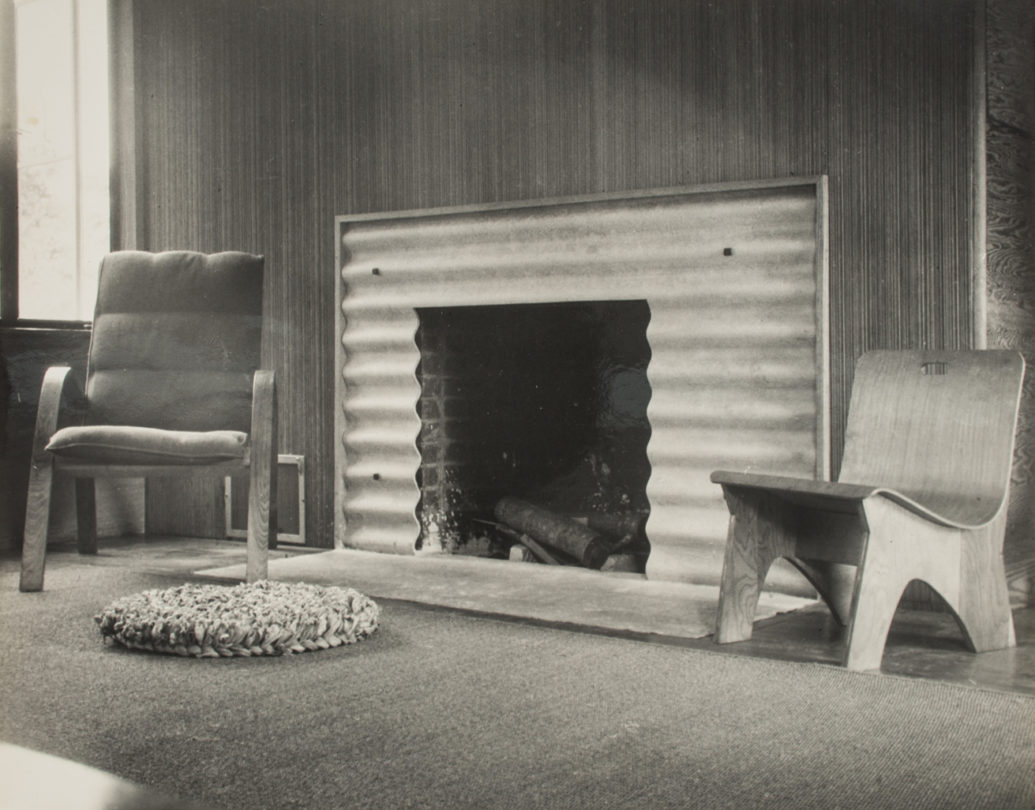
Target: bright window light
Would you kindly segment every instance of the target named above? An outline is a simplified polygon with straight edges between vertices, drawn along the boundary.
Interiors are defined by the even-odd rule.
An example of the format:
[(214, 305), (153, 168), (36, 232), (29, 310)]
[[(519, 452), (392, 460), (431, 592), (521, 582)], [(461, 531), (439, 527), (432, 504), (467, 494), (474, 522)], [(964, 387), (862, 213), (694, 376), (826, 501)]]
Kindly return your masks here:
[(18, 120), (19, 252), (19, 314), (24, 319), (91, 320), (100, 260), (109, 249), (108, 58), (106, 0), (16, 0), (16, 21)]

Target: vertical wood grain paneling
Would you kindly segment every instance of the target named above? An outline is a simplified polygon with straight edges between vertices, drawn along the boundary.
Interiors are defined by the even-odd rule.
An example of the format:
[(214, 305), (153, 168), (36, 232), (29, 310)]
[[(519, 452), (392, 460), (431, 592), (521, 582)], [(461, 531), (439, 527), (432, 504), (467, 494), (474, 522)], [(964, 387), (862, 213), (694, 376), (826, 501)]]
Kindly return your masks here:
[(988, 346), (1021, 349), (1028, 364), (1017, 436), (1005, 554), (1009, 569), (1017, 571), (1016, 587), (1031, 603), (1035, 598), (1035, 406), (1035, 10), (1027, 0), (988, 0), (986, 18), (987, 46), (987, 226)]
[(973, 343), (971, 265), (973, 208), (970, 181), (975, 159), (974, 0), (811, 0), (641, 0), (635, 4), (613, 0), (381, 0), (372, 4), (328, 0), (183, 0), (174, 4), (136, 0), (139, 172), (149, 247), (238, 248), (267, 255), (272, 338), (269, 358), (278, 372), (281, 397), (281, 452), (304, 453), (311, 472), (308, 538), (325, 547), (332, 543), (334, 215), (801, 175), (829, 175), (833, 467), (836, 471), (854, 360), (866, 348), (969, 346)]

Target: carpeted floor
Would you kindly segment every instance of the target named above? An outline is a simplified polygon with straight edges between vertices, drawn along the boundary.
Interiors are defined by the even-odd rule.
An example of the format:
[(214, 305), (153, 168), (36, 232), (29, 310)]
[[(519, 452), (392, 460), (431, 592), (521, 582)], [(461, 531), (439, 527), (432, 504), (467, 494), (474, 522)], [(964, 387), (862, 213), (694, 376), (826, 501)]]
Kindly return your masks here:
[(216, 808), (608, 808), (927, 808), (971, 810), (1035, 807), (1035, 699), (879, 674), (850, 673), (830, 666), (763, 660), (461, 614), (385, 600), (381, 631), (358, 645), (283, 658), (187, 659), (103, 647), (91, 617), (114, 597), (173, 583), (170, 577), (55, 560), (48, 564), (46, 592), (18, 594), (16, 564), (0, 566), (0, 701), (0, 739), (71, 758)]

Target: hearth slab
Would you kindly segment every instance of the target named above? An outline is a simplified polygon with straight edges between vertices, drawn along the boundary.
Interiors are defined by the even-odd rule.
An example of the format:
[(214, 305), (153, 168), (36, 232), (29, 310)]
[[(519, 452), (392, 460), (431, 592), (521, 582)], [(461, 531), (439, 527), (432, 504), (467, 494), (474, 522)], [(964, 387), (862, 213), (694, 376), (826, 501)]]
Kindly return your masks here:
[[(646, 579), (636, 574), (604, 573), (576, 567), (559, 567), (446, 554), (407, 556), (348, 549), (335, 550), (270, 560), (270, 578), (351, 587), (375, 598), (394, 599), (479, 613), (534, 620), (554, 624), (682, 638), (700, 638), (713, 633), (718, 587)], [(764, 592), (755, 619), (761, 619), (813, 605), (816, 601), (777, 593)], [(244, 564), (205, 569), (198, 575), (222, 579), (244, 579)]]

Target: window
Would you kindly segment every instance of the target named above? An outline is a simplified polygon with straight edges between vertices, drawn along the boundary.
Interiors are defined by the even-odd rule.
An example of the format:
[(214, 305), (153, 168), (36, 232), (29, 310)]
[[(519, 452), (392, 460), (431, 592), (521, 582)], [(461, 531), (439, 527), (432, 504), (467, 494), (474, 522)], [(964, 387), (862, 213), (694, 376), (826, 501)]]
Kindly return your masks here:
[[(13, 0), (14, 44), (13, 77), (5, 77), (8, 93), (13, 86), (16, 98), (17, 190), (16, 317), (33, 320), (90, 320), (96, 293), (97, 269), (110, 244), (107, 0)], [(4, 319), (10, 318), (14, 295), (5, 295)], [(12, 251), (5, 249), (4, 276), (8, 275)]]

